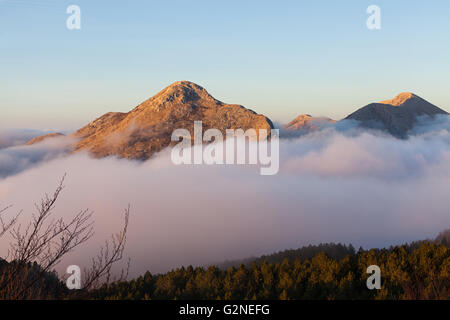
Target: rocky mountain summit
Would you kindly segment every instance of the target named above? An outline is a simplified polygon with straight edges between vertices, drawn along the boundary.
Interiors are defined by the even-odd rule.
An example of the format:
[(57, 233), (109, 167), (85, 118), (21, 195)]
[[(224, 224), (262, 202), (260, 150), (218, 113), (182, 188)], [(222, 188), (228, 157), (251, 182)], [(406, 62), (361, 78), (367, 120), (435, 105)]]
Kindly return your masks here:
[(359, 121), (359, 125), (365, 128), (385, 130), (394, 136), (401, 138), (406, 138), (409, 132), (415, 125), (419, 117), (427, 116), (432, 118), (437, 115), (448, 113), (416, 95), (412, 93), (405, 92), (400, 94), (393, 99), (371, 104), (359, 109), (345, 118), (346, 119)]
[[(145, 101), (127, 113), (111, 112), (100, 117), (69, 136), (78, 140), (74, 146), (74, 152), (86, 150), (96, 157), (118, 156), (119, 158), (138, 159), (145, 160), (155, 153), (170, 145), (172, 132), (176, 129), (187, 129), (193, 138), (194, 121), (203, 121), (203, 132), (210, 128), (219, 129), (225, 135), (226, 129), (266, 129), (269, 134), (274, 125), (267, 117), (258, 114), (240, 105), (226, 104), (215, 99), (203, 88), (196, 84), (186, 81), (180, 81), (172, 84), (151, 98)], [(35, 141), (41, 141), (46, 137), (39, 137)]]
[(336, 121), (326, 117), (314, 117), (308, 114), (304, 114), (297, 117), (293, 120), (284, 126), (283, 129), (290, 131), (301, 131), (307, 133), (318, 130), (322, 129), (332, 124), (336, 123)]

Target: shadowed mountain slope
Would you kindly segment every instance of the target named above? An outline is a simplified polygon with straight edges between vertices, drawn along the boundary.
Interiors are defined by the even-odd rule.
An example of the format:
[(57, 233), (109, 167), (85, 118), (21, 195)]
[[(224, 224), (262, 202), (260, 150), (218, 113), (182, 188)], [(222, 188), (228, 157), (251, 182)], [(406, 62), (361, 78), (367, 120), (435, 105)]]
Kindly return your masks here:
[(415, 125), (419, 117), (427, 116), (430, 117), (441, 114), (448, 114), (447, 112), (419, 97), (411, 93), (402, 93), (393, 99), (371, 104), (359, 109), (345, 118), (359, 121), (360, 126), (365, 128), (385, 130), (394, 136), (401, 138), (406, 138), (409, 132)]

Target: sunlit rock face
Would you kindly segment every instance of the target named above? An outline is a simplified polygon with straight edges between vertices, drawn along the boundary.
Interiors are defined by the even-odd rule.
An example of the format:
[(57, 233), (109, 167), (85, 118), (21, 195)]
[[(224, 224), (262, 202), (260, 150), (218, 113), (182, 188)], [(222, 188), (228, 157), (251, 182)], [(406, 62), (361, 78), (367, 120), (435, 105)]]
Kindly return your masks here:
[(74, 147), (74, 152), (86, 150), (96, 157), (100, 158), (110, 156), (116, 156), (120, 158), (137, 159), (146, 160), (153, 154), (170, 145), (172, 132), (177, 129), (187, 129), (193, 138), (194, 121), (202, 121), (204, 131), (211, 128), (219, 129), (225, 135), (227, 129), (256, 129), (266, 129), (269, 135), (273, 125), (267, 117), (258, 114), (240, 105), (226, 104), (215, 99), (203, 88), (191, 82), (185, 81), (180, 81), (172, 84), (151, 98), (145, 101), (127, 113), (110, 112), (104, 115), (77, 131), (71, 135), (77, 141)]

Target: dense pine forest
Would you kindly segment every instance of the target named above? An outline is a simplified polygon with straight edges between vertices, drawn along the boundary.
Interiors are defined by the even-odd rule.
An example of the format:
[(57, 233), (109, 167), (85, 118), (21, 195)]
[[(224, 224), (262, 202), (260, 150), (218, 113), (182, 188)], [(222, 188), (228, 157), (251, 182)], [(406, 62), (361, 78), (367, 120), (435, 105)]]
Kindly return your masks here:
[[(322, 251), (310, 259), (299, 259), (291, 260), (287, 257), (281, 262), (262, 262), (258, 259), (249, 266), (230, 267), (226, 270), (213, 266), (206, 268), (183, 267), (161, 275), (153, 275), (149, 272), (134, 280), (112, 284), (89, 293), (91, 299), (300, 299), (450, 299), (450, 252), (445, 239), (439, 243), (423, 242), (377, 250), (360, 250), (344, 257), (334, 258)], [(381, 290), (369, 290), (366, 285), (367, 275), (366, 270), (369, 265), (377, 265), (381, 268), (382, 286)], [(329, 245), (329, 251), (339, 247), (339, 245)], [(283, 256), (283, 254), (276, 254), (268, 260)], [(298, 250), (303, 253), (311, 249)]]
[[(357, 251), (352, 247), (339, 244), (325, 244), (284, 251), (267, 256), (245, 260), (240, 266), (224, 266), (230, 262), (218, 266), (200, 267), (183, 267), (163, 274), (153, 275), (149, 271), (136, 279), (128, 281), (120, 281), (87, 291), (68, 290), (63, 282), (59, 280), (54, 272), (48, 273), (33, 287), (34, 299), (127, 299), (131, 300), (192, 299), (319, 299), (327, 300), (342, 299), (450, 299), (450, 264), (449, 235), (447, 231), (434, 240), (422, 241), (390, 248), (365, 250), (361, 248)], [(369, 275), (365, 272), (370, 265), (378, 265), (381, 270), (381, 290), (369, 290), (365, 284)], [(0, 280), (7, 269), (14, 266), (0, 259)], [(26, 270), (30, 275), (41, 271), (39, 265), (31, 264)], [(27, 279), (27, 273), (20, 276)]]

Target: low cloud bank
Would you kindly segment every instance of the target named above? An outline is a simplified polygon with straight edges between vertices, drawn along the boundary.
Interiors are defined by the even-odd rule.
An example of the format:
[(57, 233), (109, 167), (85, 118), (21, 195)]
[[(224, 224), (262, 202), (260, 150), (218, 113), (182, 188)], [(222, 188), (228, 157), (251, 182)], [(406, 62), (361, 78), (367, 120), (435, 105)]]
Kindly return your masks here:
[(0, 149), (0, 179), (11, 176), (38, 165), (65, 155), (70, 151), (73, 140), (66, 137), (62, 137), (58, 138), (53, 138), (32, 146), (21, 145)]
[(25, 143), (31, 139), (41, 135), (46, 134), (42, 131), (29, 129), (0, 129), (0, 149), (20, 145)]
[[(165, 150), (149, 161), (139, 162), (110, 158), (95, 160), (84, 154), (56, 158), (0, 181), (0, 206), (13, 204), (15, 210), (24, 209), (24, 220), (33, 212), (33, 203), (39, 200), (43, 194), (52, 192), (61, 176), (67, 171), (66, 187), (57, 205), (55, 214), (69, 217), (81, 209), (88, 208), (94, 211), (96, 236), (61, 263), (61, 270), (70, 264), (86, 265), (109, 234), (121, 228), (123, 210), (130, 202), (131, 214), (126, 255), (131, 258), (131, 276), (137, 275), (149, 270), (154, 273), (189, 264), (200, 265), (255, 255), (322, 242), (342, 242), (367, 247), (379, 247), (432, 237), (450, 225), (450, 199), (448, 192), (450, 185), (450, 124), (442, 118), (440, 123), (423, 124), (428, 130), (421, 129), (408, 140), (399, 140), (385, 135), (368, 133), (350, 134), (331, 128), (295, 139), (282, 140), (280, 144), (280, 173), (274, 176), (260, 176), (258, 166), (174, 166), (170, 160), (170, 150)], [(1, 238), (0, 256), (5, 252), (7, 241)]]

